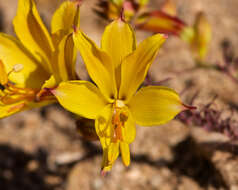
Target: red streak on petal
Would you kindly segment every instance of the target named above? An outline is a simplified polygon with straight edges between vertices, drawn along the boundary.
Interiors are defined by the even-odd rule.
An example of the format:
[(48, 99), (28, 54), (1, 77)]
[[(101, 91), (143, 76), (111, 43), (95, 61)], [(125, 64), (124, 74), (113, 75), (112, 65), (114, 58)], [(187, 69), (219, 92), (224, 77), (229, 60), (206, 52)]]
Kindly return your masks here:
[(120, 21), (125, 22), (124, 8), (122, 6), (120, 14), (120, 19), (119, 17)]
[(12, 107), (8, 110), (8, 113), (15, 112), (16, 112), (24, 108), (25, 104), (26, 103), (21, 103), (23, 104), (19, 104)]

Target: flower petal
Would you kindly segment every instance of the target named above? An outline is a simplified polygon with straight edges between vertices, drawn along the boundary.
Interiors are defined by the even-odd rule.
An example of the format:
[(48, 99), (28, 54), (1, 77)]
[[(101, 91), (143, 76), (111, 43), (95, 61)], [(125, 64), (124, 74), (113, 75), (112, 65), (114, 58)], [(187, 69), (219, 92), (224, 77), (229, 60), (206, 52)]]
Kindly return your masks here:
[(101, 165), (102, 175), (104, 176), (106, 172), (109, 172), (111, 170), (112, 166), (113, 165), (109, 163), (108, 156), (108, 149), (106, 148), (107, 149), (103, 149), (103, 157)]
[(191, 45), (193, 51), (197, 57), (196, 58), (201, 61), (203, 61), (207, 54), (212, 35), (212, 29), (210, 24), (207, 19), (205, 14), (203, 12), (199, 12), (196, 16), (194, 27), (194, 31), (195, 33), (194, 38)]
[(97, 134), (98, 134), (103, 150), (104, 154), (104, 163), (103, 168), (106, 167), (107, 167), (113, 164), (117, 158), (119, 154), (119, 141), (115, 142), (112, 141), (112, 131), (113, 131), (111, 119), (112, 119), (112, 105), (110, 104), (104, 107), (104, 108), (97, 117), (95, 124)]
[(52, 55), (51, 62), (52, 60), (52, 66), (54, 71), (54, 75), (57, 82), (72, 80), (76, 79), (75, 65), (76, 63), (76, 50), (73, 41), (72, 37), (72, 33), (69, 34), (64, 36), (60, 42), (59, 42), (55, 52)]
[(0, 104), (0, 118), (4, 118), (16, 113), (17, 113), (25, 109), (25, 105), (24, 101), (20, 101), (22, 102), (18, 102), (14, 104), (8, 105), (1, 105), (1, 101)]
[(51, 32), (52, 34), (60, 30), (68, 31), (73, 29), (73, 27), (77, 27), (78, 28), (80, 24), (79, 7), (79, 5), (74, 1), (64, 1), (60, 6), (55, 12), (52, 18), (51, 25)]
[(120, 148), (122, 160), (125, 166), (129, 166), (130, 164), (130, 153), (129, 146), (128, 144), (124, 142), (120, 142)]
[(5, 105), (0, 102), (0, 118), (4, 118), (20, 112), (23, 111), (28, 110), (34, 108), (45, 106), (47, 105), (55, 102), (55, 100), (47, 100), (39, 102), (27, 101), (20, 101), (13, 104), (7, 105)]
[(136, 134), (135, 122), (128, 108), (127, 108), (126, 112), (128, 115), (128, 117), (126, 121), (125, 122), (124, 126), (122, 128), (122, 136), (123, 141), (129, 144), (133, 142), (135, 138)]
[(8, 76), (3, 63), (0, 59), (0, 83), (1, 85), (5, 85), (8, 81)]
[(111, 59), (110, 58), (107, 53), (99, 49), (93, 41), (91, 40), (84, 34), (80, 31), (77, 31), (73, 36), (74, 42), (77, 49), (79, 50), (82, 57), (86, 66), (88, 72), (93, 81), (95, 82), (102, 92), (103, 95), (108, 99), (115, 97), (117, 93), (115, 80), (114, 71)]
[(97, 116), (95, 123), (95, 126), (96, 132), (100, 139), (101, 144), (103, 148), (108, 148), (111, 142), (112, 132), (112, 106), (110, 103), (103, 108)]
[(129, 108), (136, 123), (142, 126), (148, 126), (164, 124), (172, 119), (180, 112), (186, 109), (181, 102), (181, 101), (178, 94), (174, 91), (173, 90), (166, 87), (158, 86), (147, 86), (149, 87), (145, 87), (138, 91), (138, 93), (133, 97), (129, 103)]
[(76, 66), (77, 53), (75, 45), (73, 41), (73, 35), (71, 32), (71, 34), (67, 36), (67, 38), (65, 42), (64, 49), (64, 57), (67, 70), (68, 76), (69, 79), (72, 80), (77, 78), (76, 70)]
[(98, 115), (95, 121), (95, 126), (96, 132), (100, 140), (102, 147), (103, 151), (102, 170), (105, 172), (111, 170), (112, 164), (113, 163), (109, 163), (109, 147), (111, 143), (112, 132), (112, 120), (111, 122), (112, 116), (112, 106), (113, 105), (109, 104), (103, 108)]
[[(6, 34), (0, 33), (0, 59), (1, 59), (7, 73), (12, 73), (9, 75), (9, 79), (20, 87), (25, 87), (37, 89), (40, 89), (45, 80), (50, 76), (49, 74), (31, 54), (28, 50), (26, 50), (20, 42), (13, 37), (10, 36)], [(16, 64), (20, 64), (24, 67), (23, 68), (22, 70), (18, 72), (10, 72), (14, 69), (13, 68)]]
[(91, 119), (96, 119), (97, 116), (100, 112), (105, 106), (106, 102), (104, 98), (97, 87), (91, 83), (86, 81), (70, 81), (68, 82), (62, 82), (57, 88), (52, 90), (52, 92), (56, 97), (61, 105), (70, 111), (84, 117)]
[(111, 165), (115, 162), (119, 155), (119, 141), (111, 143), (110, 144), (108, 148), (108, 157), (109, 165)]
[(160, 34), (156, 34), (146, 39), (142, 42), (139, 45), (135, 51), (126, 58), (124, 60), (121, 66), (121, 86), (119, 92), (119, 98), (128, 101), (131, 97), (136, 91), (139, 86), (143, 81), (145, 78), (149, 68), (152, 63), (156, 57), (161, 46), (164, 42), (166, 38), (165, 37), (165, 36)]
[(136, 28), (142, 30), (149, 32), (169, 34), (176, 35), (178, 36), (186, 26), (186, 24), (176, 16), (172, 16), (167, 13), (160, 11), (156, 10), (158, 11), (147, 12), (143, 14), (140, 15), (136, 21)]
[(130, 25), (120, 19), (117, 19), (107, 26), (102, 37), (101, 46), (102, 44), (102, 49), (108, 53), (113, 59), (114, 68), (116, 69), (116, 75), (117, 85), (119, 89), (121, 75), (120, 68), (121, 63), (124, 58), (132, 52), (136, 48), (136, 44), (135, 35), (133, 30), (130, 26)]
[(37, 57), (39, 61), (44, 63), (43, 67), (49, 70), (51, 67), (49, 64), (47, 65), (49, 59), (51, 55), (51, 53), (54, 49), (50, 36), (45, 26), (42, 21), (36, 8), (36, 6), (33, 0), (19, 0), (18, 2), (18, 6), (17, 13), (14, 19), (13, 23), (15, 31), (17, 36), (24, 45), (31, 53)]
[(51, 75), (49, 79), (45, 80), (44, 84), (42, 85), (41, 90), (47, 89), (50, 88), (55, 88), (57, 85), (58, 84), (56, 80), (54, 75)]

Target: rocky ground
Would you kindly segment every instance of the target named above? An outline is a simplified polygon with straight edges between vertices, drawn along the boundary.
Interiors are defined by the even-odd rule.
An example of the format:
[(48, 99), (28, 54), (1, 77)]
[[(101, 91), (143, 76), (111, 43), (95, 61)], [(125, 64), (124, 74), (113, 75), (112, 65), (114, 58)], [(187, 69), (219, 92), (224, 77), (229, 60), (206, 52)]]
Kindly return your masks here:
[[(137, 126), (137, 136), (135, 142), (131, 145), (132, 162), (129, 168), (124, 167), (120, 159), (115, 164), (112, 171), (105, 177), (100, 176), (100, 163), (103, 156), (98, 142), (88, 142), (82, 139), (76, 130), (74, 116), (57, 105), (51, 105), (44, 108), (23, 112), (8, 118), (0, 120), (0, 189), (7, 190), (100, 190), (108, 189), (117, 190), (141, 189), (152, 190), (158, 189), (165, 190), (198, 190), (229, 189), (234, 190), (238, 189), (238, 147), (235, 141), (231, 141), (224, 135), (208, 132), (194, 125), (186, 125), (176, 119), (165, 125), (149, 128)], [(200, 92), (194, 103), (200, 111), (217, 93), (218, 97), (213, 107), (222, 111), (222, 118), (230, 117), (231, 113), (229, 103), (235, 107), (232, 118), (238, 121), (238, 98), (237, 93), (238, 85), (234, 83), (226, 76), (216, 71), (203, 69), (198, 69), (187, 72), (179, 72), (194, 66), (194, 62), (187, 46), (179, 39), (170, 37), (162, 49), (159, 57), (153, 65), (150, 72), (155, 80), (160, 81), (168, 77), (173, 78), (164, 84), (173, 88), (178, 92), (182, 92), (182, 98), (187, 104), (195, 93)], [(227, 41), (237, 55), (238, 41), (237, 35), (238, 31), (237, 18), (238, 1), (232, 0), (175, 0), (179, 16), (189, 24), (193, 23), (197, 11), (204, 11), (207, 15), (213, 30), (213, 37), (207, 61), (213, 63), (217, 61), (222, 61), (222, 42)], [(92, 9), (95, 5), (96, 0), (85, 0), (81, 10), (81, 27), (90, 37), (99, 42), (105, 23), (93, 13)], [(16, 12), (17, 0), (0, 0), (0, 30), (13, 35), (12, 20)], [(36, 0), (40, 12), (44, 20), (49, 26), (51, 15), (62, 0)], [(152, 0), (151, 7), (160, 6), (163, 0)], [(139, 31), (137, 34), (139, 41), (147, 35)], [(84, 68), (80, 63), (80, 75), (86, 76)], [(189, 90), (183, 92), (187, 84), (191, 84)]]

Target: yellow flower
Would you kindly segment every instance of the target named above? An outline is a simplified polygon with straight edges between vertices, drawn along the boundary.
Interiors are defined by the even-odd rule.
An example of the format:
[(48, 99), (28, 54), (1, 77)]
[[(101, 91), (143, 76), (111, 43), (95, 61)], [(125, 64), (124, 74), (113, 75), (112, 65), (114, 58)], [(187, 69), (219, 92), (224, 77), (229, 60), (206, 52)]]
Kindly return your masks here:
[(197, 61), (201, 63), (205, 61), (204, 60), (208, 52), (210, 42), (211, 42), (212, 33), (212, 29), (210, 24), (207, 18), (205, 13), (201, 12), (199, 12), (196, 16), (195, 22), (193, 27), (194, 29), (194, 36), (191, 43), (191, 47)]
[(136, 48), (136, 42), (134, 32), (129, 25), (120, 18), (107, 26), (103, 35), (101, 49), (81, 31), (75, 32), (73, 37), (76, 47), (80, 52), (90, 76), (97, 86), (87, 81), (74, 81), (62, 82), (56, 89), (51, 90), (61, 104), (67, 109), (81, 116), (91, 119), (95, 119), (95, 127), (103, 149), (103, 154), (102, 171), (105, 172), (111, 169), (120, 152), (125, 166), (130, 165), (130, 157), (129, 144), (134, 141), (136, 132), (135, 125), (150, 126), (163, 124), (174, 118), (174, 116), (186, 108), (181, 102), (177, 93), (170, 88), (159, 86), (151, 86), (143, 87), (137, 91), (144, 79), (150, 66), (156, 57), (159, 50), (166, 38), (162, 34), (157, 34), (144, 40)]
[(16, 17), (14, 18), (13, 25), (18, 39), (7, 34), (0, 33), (0, 88), (0, 119), (23, 110), (44, 105), (56, 101), (56, 99), (47, 91), (43, 88), (56, 86), (59, 82), (76, 79), (75, 68), (74, 70), (76, 54), (72, 39), (73, 25), (78, 26), (79, 24), (79, 1), (72, 2), (68, 1), (63, 3), (53, 16), (51, 24), (51, 35), (47, 30), (40, 17), (33, 0), (19, 0), (19, 2)]

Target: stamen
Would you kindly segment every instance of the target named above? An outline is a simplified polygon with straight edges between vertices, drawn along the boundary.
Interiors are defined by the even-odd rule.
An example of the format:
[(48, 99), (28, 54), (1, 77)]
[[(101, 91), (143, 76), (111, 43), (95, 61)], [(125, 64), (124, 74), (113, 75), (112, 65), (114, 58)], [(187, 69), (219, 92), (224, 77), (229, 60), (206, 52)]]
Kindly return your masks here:
[(21, 64), (15, 64), (13, 67), (13, 71), (16, 72), (21, 72), (19, 71), (23, 70), (24, 66)]
[(112, 121), (113, 129), (112, 140), (113, 142), (117, 142), (118, 140), (123, 141), (122, 128), (125, 124), (125, 122), (127, 119), (127, 115), (126, 115), (124, 110), (125, 106), (124, 102), (121, 100), (116, 100), (113, 106), (113, 114)]
[[(0, 95), (0, 102), (6, 105), (8, 105), (16, 103), (20, 101), (33, 101), (36, 93), (35, 91), (29, 88), (23, 88), (17, 87), (12, 83), (9, 80), (7, 84), (3, 86), (4, 88), (4, 89)], [(20, 65), (17, 69), (18, 65), (15, 69), (17, 70), (20, 69)], [(13, 70), (10, 73), (15, 71)], [(14, 107), (13, 109), (15, 109)]]
[(12, 83), (8, 83), (7, 86), (9, 88), (6, 88), (10, 91), (20, 94), (33, 94), (31, 95), (35, 94), (35, 91), (29, 88), (23, 88), (17, 87), (13, 84)]
[(7, 75), (10, 76), (11, 73), (14, 72), (16, 73), (21, 71), (24, 67), (22, 64), (15, 64), (12, 69), (12, 70), (9, 71)]
[(11, 95), (7, 94), (6, 95), (0, 98), (0, 100), (3, 104), (7, 105), (16, 103), (23, 100), (27, 100), (32, 101), (34, 98), (34, 96), (26, 94), (24, 95), (18, 95), (20, 94), (13, 95), (15, 94)]

